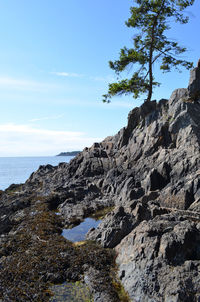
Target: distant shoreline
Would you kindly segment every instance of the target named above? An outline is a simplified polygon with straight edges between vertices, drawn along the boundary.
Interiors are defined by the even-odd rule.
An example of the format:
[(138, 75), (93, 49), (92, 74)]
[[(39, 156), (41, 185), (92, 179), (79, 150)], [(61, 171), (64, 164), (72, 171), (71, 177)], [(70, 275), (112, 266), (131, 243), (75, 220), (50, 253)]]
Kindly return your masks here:
[(75, 156), (81, 152), (82, 151), (72, 151), (70, 152), (62, 152), (55, 156)]

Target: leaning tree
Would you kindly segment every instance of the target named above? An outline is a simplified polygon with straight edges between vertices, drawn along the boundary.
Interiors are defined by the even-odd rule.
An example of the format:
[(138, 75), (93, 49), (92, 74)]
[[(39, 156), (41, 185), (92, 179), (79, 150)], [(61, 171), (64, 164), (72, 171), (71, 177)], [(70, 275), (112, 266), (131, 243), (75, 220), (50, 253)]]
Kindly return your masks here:
[[(169, 72), (173, 66), (177, 69), (183, 67), (190, 69), (193, 64), (181, 58), (181, 55), (186, 52), (186, 48), (179, 46), (178, 42), (169, 39), (166, 35), (166, 31), (170, 29), (171, 18), (182, 24), (186, 24), (188, 22), (189, 18), (183, 14), (183, 11), (194, 3), (194, 0), (135, 0), (135, 6), (130, 7), (131, 15), (126, 24), (128, 27), (135, 28), (137, 31), (133, 39), (133, 48), (124, 47), (120, 52), (119, 60), (109, 62), (110, 67), (115, 71), (118, 77), (117, 82), (109, 84), (108, 91), (103, 97), (103, 102), (109, 102), (112, 96), (125, 94), (133, 94), (133, 98), (137, 98), (142, 94), (146, 93), (147, 95), (146, 101), (151, 101), (153, 89), (155, 86), (159, 86), (159, 83), (155, 81), (153, 70), (153, 65), (158, 62), (160, 69), (164, 72)], [(129, 79), (123, 79), (119, 80), (119, 75), (131, 66), (133, 66), (135, 71)]]

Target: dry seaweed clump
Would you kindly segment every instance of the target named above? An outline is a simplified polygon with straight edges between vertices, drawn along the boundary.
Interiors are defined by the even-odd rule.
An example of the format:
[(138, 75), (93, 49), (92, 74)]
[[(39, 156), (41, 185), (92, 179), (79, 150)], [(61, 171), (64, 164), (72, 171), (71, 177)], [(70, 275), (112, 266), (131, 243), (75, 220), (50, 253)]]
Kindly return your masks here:
[(66, 282), (62, 284), (52, 286), (51, 289), (51, 291), (55, 294), (50, 298), (50, 302), (64, 302), (68, 301), (73, 302), (93, 302), (92, 294), (87, 285), (79, 281), (75, 281), (77, 282)]
[(119, 301), (124, 302), (130, 302), (130, 299), (128, 295), (120, 281), (115, 277), (112, 282), (113, 285), (117, 293), (119, 300)]
[(92, 242), (87, 242), (82, 245), (75, 245), (61, 236), (62, 226), (61, 216), (56, 215), (54, 211), (49, 210), (48, 204), (43, 197), (37, 200), (33, 199), (30, 207), (23, 209), (23, 220), (14, 226), (8, 235), (7, 239), (2, 245), (0, 249), (0, 298), (3, 301), (49, 301), (53, 293), (50, 289), (53, 284), (61, 284), (67, 281), (74, 282), (82, 279), (86, 268), (92, 267), (99, 272), (101, 282), (96, 281), (96, 285), (99, 290), (112, 292), (113, 301), (120, 301), (116, 290), (112, 283), (111, 269), (114, 265), (114, 254), (112, 250), (105, 249)]
[[(1, 273), (0, 286), (0, 297), (7, 301), (48, 301), (49, 297), (49, 293), (44, 290), (47, 289), (49, 282), (61, 282), (65, 279), (67, 274), (73, 276), (74, 272), (70, 271), (72, 261), (76, 254), (76, 252), (71, 243), (66, 241), (60, 234), (61, 231), (59, 219), (55, 214), (48, 211), (45, 203), (38, 203), (30, 209), (25, 209), (26, 217), (21, 224), (17, 226), (9, 236), (7, 242), (4, 243), (0, 251), (1, 260), (0, 275)], [(58, 269), (62, 270), (58, 273)]]

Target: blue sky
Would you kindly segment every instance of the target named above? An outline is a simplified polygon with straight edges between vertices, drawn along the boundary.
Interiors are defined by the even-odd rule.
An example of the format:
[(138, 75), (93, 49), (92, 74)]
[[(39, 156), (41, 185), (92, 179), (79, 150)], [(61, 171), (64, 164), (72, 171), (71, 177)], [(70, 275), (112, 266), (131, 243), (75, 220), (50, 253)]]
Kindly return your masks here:
[[(126, 125), (128, 112), (134, 107), (139, 105), (143, 102), (143, 98), (136, 101), (130, 96), (113, 99), (111, 104), (102, 104), (101, 99), (102, 94), (106, 93), (108, 83), (115, 79), (115, 75), (108, 65), (108, 61), (117, 59), (120, 49), (124, 46), (130, 46), (134, 31), (126, 27), (124, 23), (129, 15), (129, 8), (134, 2), (130, 0), (34, 0), (0, 0), (0, 99), (1, 103), (0, 118), (0, 156), (12, 156), (53, 155), (63, 151), (81, 149), (110, 135), (114, 135), (122, 127)], [(173, 24), (169, 36), (188, 48), (185, 58), (196, 63), (200, 55), (199, 49), (200, 45), (199, 31), (200, 27), (200, 16), (199, 1), (195, 0), (193, 7), (186, 9), (191, 19), (188, 25)], [(154, 99), (169, 98), (174, 88), (187, 87), (189, 76), (189, 70), (181, 73), (173, 72), (163, 75), (156, 71), (157, 80), (163, 84), (154, 92)]]

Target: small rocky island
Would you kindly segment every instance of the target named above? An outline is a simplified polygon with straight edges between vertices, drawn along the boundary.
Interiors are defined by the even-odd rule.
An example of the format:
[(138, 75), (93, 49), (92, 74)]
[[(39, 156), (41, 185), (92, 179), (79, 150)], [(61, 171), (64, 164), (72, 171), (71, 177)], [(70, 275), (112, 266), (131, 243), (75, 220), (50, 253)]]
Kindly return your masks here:
[(69, 152), (62, 152), (55, 156), (74, 156), (78, 155), (81, 151), (71, 151)]
[[(90, 296), (80, 296), (76, 301), (113, 302), (117, 301), (148, 302), (200, 302), (200, 68), (195, 68), (191, 72), (188, 88), (174, 90), (169, 100), (165, 99), (145, 103), (140, 107), (135, 108), (129, 113), (127, 126), (120, 130), (115, 136), (109, 137), (99, 143), (94, 143), (92, 147), (86, 148), (68, 163), (62, 163), (55, 167), (50, 165), (42, 166), (22, 185), (13, 185), (0, 193), (0, 301), (56, 301), (57, 289), (64, 292), (65, 298), (70, 296), (69, 286), (73, 285), (77, 291), (88, 292)], [(63, 228), (72, 227), (91, 215), (98, 215), (99, 211), (105, 211), (98, 227), (89, 230), (86, 241), (73, 243), (61, 236)], [(63, 301), (75, 301), (71, 297)]]

